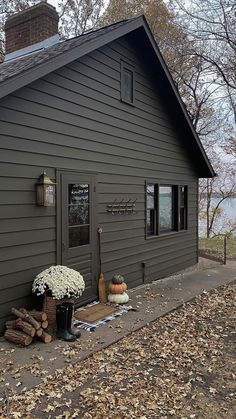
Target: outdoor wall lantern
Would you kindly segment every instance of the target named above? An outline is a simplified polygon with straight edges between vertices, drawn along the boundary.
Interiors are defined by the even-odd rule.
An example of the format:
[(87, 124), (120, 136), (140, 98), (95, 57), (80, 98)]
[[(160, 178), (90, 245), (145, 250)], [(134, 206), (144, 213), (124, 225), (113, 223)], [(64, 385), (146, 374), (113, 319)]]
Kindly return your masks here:
[(40, 176), (36, 184), (36, 199), (37, 205), (47, 207), (51, 206), (55, 206), (56, 188), (56, 183), (55, 183), (47, 176), (45, 170)]

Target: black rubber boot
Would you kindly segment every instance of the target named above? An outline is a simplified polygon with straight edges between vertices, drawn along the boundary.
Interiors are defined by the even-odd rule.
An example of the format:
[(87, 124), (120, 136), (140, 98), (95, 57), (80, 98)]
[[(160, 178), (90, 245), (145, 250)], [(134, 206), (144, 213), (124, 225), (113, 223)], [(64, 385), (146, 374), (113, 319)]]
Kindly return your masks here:
[(57, 333), (56, 335), (58, 339), (61, 339), (67, 341), (75, 341), (76, 337), (76, 336), (69, 332), (67, 328), (68, 323), (69, 311), (68, 307), (62, 304), (63, 305), (57, 305), (56, 312), (57, 329)]
[(68, 332), (75, 336), (77, 338), (79, 338), (81, 336), (81, 332), (80, 331), (75, 329), (76, 328), (72, 328), (72, 319), (74, 310), (74, 306), (73, 303), (64, 303), (65, 306), (68, 307), (68, 319), (67, 328)]

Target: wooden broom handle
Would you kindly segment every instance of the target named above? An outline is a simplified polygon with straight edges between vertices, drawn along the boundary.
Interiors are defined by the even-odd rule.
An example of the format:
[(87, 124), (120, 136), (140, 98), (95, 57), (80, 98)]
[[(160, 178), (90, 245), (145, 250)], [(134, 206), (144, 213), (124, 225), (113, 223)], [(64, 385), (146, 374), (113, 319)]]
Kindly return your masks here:
[(97, 230), (98, 234), (99, 244), (99, 261), (100, 275), (102, 272), (102, 248), (101, 235), (103, 231), (101, 227), (99, 226)]

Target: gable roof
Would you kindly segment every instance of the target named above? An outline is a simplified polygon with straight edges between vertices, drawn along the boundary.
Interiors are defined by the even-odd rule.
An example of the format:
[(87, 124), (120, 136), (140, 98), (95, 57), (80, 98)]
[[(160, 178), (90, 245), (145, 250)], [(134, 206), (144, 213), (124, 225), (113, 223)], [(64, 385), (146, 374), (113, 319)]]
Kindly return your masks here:
[(54, 45), (41, 51), (10, 61), (0, 64), (0, 98), (1, 98), (30, 83), (63, 66), (125, 35), (130, 34), (136, 30), (142, 31), (142, 36), (146, 36), (155, 58), (161, 66), (165, 80), (172, 95), (171, 99), (175, 102), (173, 105), (178, 107), (182, 116), (183, 121), (189, 134), (194, 157), (198, 159), (200, 177), (212, 177), (216, 175), (206, 154), (199, 138), (194, 128), (183, 102), (167, 67), (144, 16), (140, 16), (128, 20), (124, 20), (97, 30), (86, 33), (77, 37)]

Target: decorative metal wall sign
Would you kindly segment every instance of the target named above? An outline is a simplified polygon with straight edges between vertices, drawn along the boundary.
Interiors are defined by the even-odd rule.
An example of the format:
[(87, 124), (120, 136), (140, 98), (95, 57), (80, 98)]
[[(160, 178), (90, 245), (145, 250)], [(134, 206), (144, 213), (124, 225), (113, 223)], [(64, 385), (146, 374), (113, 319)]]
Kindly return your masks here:
[(119, 215), (128, 214), (134, 214), (135, 212), (135, 206), (137, 199), (133, 201), (132, 202), (130, 198), (127, 202), (123, 198), (120, 202), (115, 199), (113, 203), (107, 205), (107, 212), (108, 212), (114, 215), (115, 214)]

